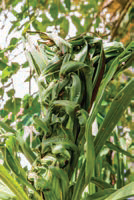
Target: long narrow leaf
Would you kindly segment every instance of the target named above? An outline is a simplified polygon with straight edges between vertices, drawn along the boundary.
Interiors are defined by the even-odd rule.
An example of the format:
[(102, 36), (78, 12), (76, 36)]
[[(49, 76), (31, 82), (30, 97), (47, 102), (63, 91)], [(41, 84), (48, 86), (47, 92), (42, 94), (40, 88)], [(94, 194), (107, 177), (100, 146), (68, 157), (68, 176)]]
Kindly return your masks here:
[(102, 189), (112, 188), (112, 185), (111, 185), (104, 181), (98, 178), (94, 177), (92, 177), (91, 180), (92, 184), (93, 183), (98, 187)]
[(108, 196), (114, 192), (115, 192), (115, 189), (111, 188), (110, 189), (106, 189), (95, 193), (95, 194), (87, 196), (88, 197), (84, 200), (103, 200)]
[[(117, 170), (117, 176), (116, 181), (117, 189), (120, 189), (122, 186), (122, 182), (121, 178), (122, 180), (121, 173), (121, 161), (120, 156), (118, 151), (115, 156), (116, 158), (117, 163), (117, 167), (116, 172)], [(118, 136), (117, 130), (116, 133), (114, 135), (114, 141), (116, 145), (119, 145)]]
[(95, 153), (93, 140), (92, 133), (92, 128), (88, 126), (88, 122), (86, 125), (86, 127), (85, 136), (87, 144), (86, 145), (86, 161), (85, 176), (85, 182), (88, 184), (90, 181), (93, 171), (95, 163)]
[(24, 48), (25, 55), (29, 63), (31, 69), (34, 70), (35, 70), (37, 76), (38, 75), (39, 76), (41, 72), (40, 73), (40, 69), (38, 65), (34, 63), (32, 56), (28, 50), (26, 48), (26, 41), (24, 37), (22, 37), (22, 40)]
[(85, 45), (83, 48), (82, 48), (80, 52), (74, 55), (75, 56), (74, 60), (81, 62), (84, 62), (86, 58), (88, 51), (88, 46), (87, 41)]
[(133, 43), (130, 43), (126, 49), (113, 61), (106, 76), (101, 85), (98, 92), (95, 103), (92, 108), (92, 111), (89, 117), (88, 122), (90, 125), (91, 126), (97, 114), (99, 106), (101, 105), (102, 99), (105, 89), (107, 85), (113, 77), (113, 76), (115, 73), (118, 67), (118, 66), (120, 59), (121, 58), (125, 55), (128, 50), (132, 47)]
[(97, 70), (95, 74), (95, 76), (93, 82), (93, 91), (91, 103), (90, 107), (90, 109), (95, 99), (99, 88), (102, 80), (105, 68), (105, 56), (103, 48), (102, 41), (101, 42), (101, 51), (100, 58), (98, 63)]
[(0, 127), (1, 127), (7, 132), (16, 133), (16, 130), (12, 128), (4, 122), (0, 121)]
[(134, 196), (134, 182), (132, 182), (128, 184), (115, 192), (109, 196), (105, 199), (103, 200), (123, 200), (129, 197)]
[(0, 177), (3, 182), (7, 185), (8, 185), (8, 186), (12, 191), (18, 198), (20, 200), (25, 200), (23, 199), (28, 200), (29, 200), (29, 199), (26, 194), (20, 186), (16, 181), (17, 180), (14, 180), (5, 168), (4, 166), (0, 165)]
[(0, 183), (0, 199), (2, 199), (3, 200), (3, 199), (7, 200), (11, 198), (12, 200), (12, 198), (16, 199), (16, 195), (5, 185), (1, 180)]
[(108, 141), (105, 143), (107, 147), (118, 152), (123, 154), (129, 157), (134, 158), (133, 154), (132, 156), (131, 153), (128, 152), (116, 145), (115, 145), (112, 143)]
[(27, 143), (22, 136), (18, 134), (17, 139), (19, 143), (19, 145), (20, 145), (23, 152), (26, 158), (27, 158), (31, 165), (32, 165), (36, 158), (36, 156), (31, 149)]
[(46, 39), (50, 39), (49, 38), (54, 41), (55, 44), (63, 51), (64, 51), (64, 53), (68, 52), (69, 51), (67, 50), (72, 48), (72, 45), (68, 42), (62, 38), (57, 35), (58, 34), (48, 33), (44, 33), (45, 36), (46, 34)]
[(41, 73), (45, 68), (47, 63), (47, 59), (46, 61), (45, 59), (40, 50), (40, 49), (37, 50), (31, 40), (30, 37), (27, 37), (27, 40), (30, 47), (30, 51), (34, 60), (40, 69)]
[(81, 168), (79, 176), (76, 183), (74, 187), (72, 199), (70, 200), (77, 200), (81, 199), (81, 195), (85, 186), (85, 166), (86, 162), (85, 160)]
[[(101, 40), (100, 42), (101, 46), (101, 50), (100, 57), (99, 59), (97, 68), (93, 82), (93, 88), (95, 88), (96, 83), (98, 79), (98, 77), (100, 73), (101, 67), (102, 69), (103, 63), (105, 58), (104, 53), (102, 42)], [(104, 65), (105, 67), (105, 64)], [(103, 70), (103, 72), (104, 72), (104, 71)]]
[(115, 126), (125, 110), (129, 104), (134, 94), (134, 80), (131, 80), (127, 85), (127, 86), (120, 91), (115, 98), (112, 103), (110, 109), (105, 118), (104, 121), (101, 126), (96, 137), (94, 142), (96, 155), (97, 156), (100, 151), (102, 147), (105, 143), (107, 139), (110, 135)]

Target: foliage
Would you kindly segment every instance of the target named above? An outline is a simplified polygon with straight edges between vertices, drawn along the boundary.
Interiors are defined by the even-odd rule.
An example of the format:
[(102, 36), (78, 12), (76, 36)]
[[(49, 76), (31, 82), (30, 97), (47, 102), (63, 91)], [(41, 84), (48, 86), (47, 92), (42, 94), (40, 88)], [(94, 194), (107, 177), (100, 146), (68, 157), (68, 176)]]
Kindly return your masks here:
[[(132, 56), (133, 42), (125, 50), (121, 43), (115, 42), (109, 43), (87, 33), (65, 40), (53, 33), (48, 33), (38, 32), (45, 41), (39, 41), (38, 47), (33, 44), (29, 34), (23, 37), (24, 48), (31, 68), (38, 86), (39, 92), (39, 100), (41, 107), (40, 113), (33, 112), (28, 106), (34, 107), (34, 99), (29, 95), (25, 96), (23, 100), (24, 117), (30, 116), (25, 120), (20, 118), (22, 125), (21, 127), (19, 120), (17, 124), (17, 130), (11, 128), (5, 122), (1, 122), (3, 142), (1, 144), (1, 150), (3, 153), (4, 165), (1, 169), (1, 178), (4, 183), (7, 184), (12, 191), (17, 196), (14, 198), (19, 198), (19, 194), (26, 195), (30, 199), (62, 199), (71, 200), (100, 198), (102, 199), (113, 198), (112, 195), (116, 195), (116, 199), (122, 199), (134, 195), (132, 191), (133, 184), (132, 183), (125, 186), (125, 194), (122, 188), (124, 184), (124, 177), (120, 170), (124, 169), (124, 161), (119, 161), (119, 154), (124, 154), (132, 158), (131, 154), (121, 148), (118, 144), (117, 133), (113, 132), (115, 145), (107, 141), (112, 133), (118, 121), (130, 103), (133, 96), (134, 81), (130, 80), (127, 85), (118, 91), (105, 117), (99, 127), (97, 135), (93, 139), (92, 130), (92, 124), (99, 113), (99, 109), (105, 93), (105, 90), (111, 79), (118, 75), (119, 72), (129, 67)], [(25, 187), (25, 194), (20, 191), (18, 195), (15, 187), (10, 187), (11, 182), (13, 182), (12, 177), (6, 178), (6, 170), (14, 172), (14, 178)], [(118, 164), (114, 169), (112, 163), (107, 161), (105, 150), (107, 148), (116, 151)], [(31, 171), (23, 169), (19, 162), (18, 152), (22, 152), (32, 166)], [(27, 123), (30, 119), (28, 126), (33, 124), (35, 129), (24, 129), (25, 121)], [(108, 170), (111, 175), (117, 176), (115, 184), (106, 171)], [(117, 190), (110, 189), (108, 193), (106, 188), (112, 188), (114, 185)], [(18, 183), (14, 182), (14, 186), (19, 187)], [(105, 190), (101, 192), (102, 185)], [(106, 164), (107, 170), (103, 170)], [(13, 134), (8, 135), (9, 132)], [(95, 189), (96, 184), (97, 190)]]
[[(19, 54), (23, 55), (24, 51), (18, 53), (18, 49), (22, 49), (21, 42), (21, 37), (22, 31), (24, 34), (27, 30), (46, 31), (54, 31), (58, 32), (60, 36), (64, 38), (76, 33), (76, 34), (80, 34), (84, 32), (90, 31), (96, 33), (102, 38), (106, 39), (108, 38), (112, 40), (116, 38), (118, 41), (120, 40), (126, 44), (128, 44), (130, 40), (132, 40), (131, 32), (132, 28), (132, 2), (133, 1), (129, 0), (127, 5), (125, 0), (121, 1), (112, 1), (102, 0), (88, 1), (66, 0), (62, 1), (52, 0), (54, 1), (49, 0), (45, 1), (43, 0), (38, 2), (38, 4), (36, 0), (31, 1), (27, 0), (23, 2), (19, 0), (12, 1), (8, 0), (3, 0), (0, 8), (1, 10), (1, 29), (3, 36), (5, 33), (5, 28), (9, 29), (8, 30), (8, 34), (6, 36), (6, 45), (3, 46), (6, 48), (0, 50), (0, 70), (2, 71), (1, 78), (2, 86), (0, 89), (0, 97), (5, 99), (6, 91), (11, 88), (10, 79), (21, 69), (28, 68), (28, 63), (24, 61), (17, 62), (12, 61), (17, 58)], [(31, 72), (25, 81), (29, 82), (29, 92), (31, 95), (31, 84), (32, 75)], [(22, 60), (22, 56), (19, 56), (19, 59)], [(11, 28), (7, 28), (8, 25)], [(126, 33), (127, 30), (129, 30), (127, 34)]]

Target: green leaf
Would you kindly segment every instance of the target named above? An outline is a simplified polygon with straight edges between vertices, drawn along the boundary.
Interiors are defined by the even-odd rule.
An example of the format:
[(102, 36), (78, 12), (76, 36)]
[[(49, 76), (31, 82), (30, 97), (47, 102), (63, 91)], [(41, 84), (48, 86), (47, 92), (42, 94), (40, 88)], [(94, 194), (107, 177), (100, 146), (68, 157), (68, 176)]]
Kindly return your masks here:
[(52, 103), (53, 109), (62, 107), (63, 108), (64, 108), (67, 114), (70, 115), (73, 113), (74, 113), (75, 110), (79, 108), (79, 104), (76, 103), (72, 101), (66, 100), (58, 100), (56, 101), (55, 101)]
[(122, 52), (124, 49), (124, 47), (122, 43), (121, 42), (113, 41), (114, 42), (104, 43), (104, 46), (103, 44), (105, 54), (118, 52)]
[(107, 139), (110, 135), (115, 126), (125, 110), (129, 104), (133, 96), (134, 92), (134, 80), (132, 79), (116, 96), (113, 101), (110, 107), (110, 109), (107, 114), (103, 122), (100, 127), (97, 135), (94, 142), (96, 155), (96, 157), (105, 143)]
[(56, 19), (58, 16), (58, 8), (56, 4), (54, 3), (52, 3), (50, 9), (50, 13), (53, 19)]
[(82, 62), (74, 61), (69, 61), (65, 63), (64, 63), (61, 68), (60, 71), (60, 76), (65, 76), (65, 74), (72, 72), (74, 72), (82, 68), (87, 67), (88, 67), (88, 65)]
[(99, 26), (100, 21), (101, 23), (99, 16), (98, 18), (97, 16), (96, 21), (94, 25), (94, 29), (98, 28)]
[(64, 18), (61, 24), (60, 25), (60, 34), (64, 39), (67, 35), (69, 30), (69, 22), (64, 16)]
[(21, 131), (22, 127), (27, 126), (29, 126), (33, 123), (32, 116), (31, 114), (25, 114), (25, 112), (23, 117), (22, 115), (21, 122), (20, 120), (17, 124), (17, 129), (19, 130), (20, 129)]
[(64, 6), (59, 0), (59, 11), (62, 13), (66, 13), (66, 11)]
[[(29, 114), (29, 115), (28, 119), (32, 114), (39, 113), (40, 113), (40, 109), (39, 96), (38, 95), (34, 98), (30, 95), (28, 94), (24, 96), (22, 100), (22, 106), (24, 109), (24, 114)], [(26, 117), (26, 116), (27, 115), (23, 116)]]
[(27, 140), (27, 139), (29, 135), (29, 134), (21, 132), (17, 135), (17, 141), (18, 141), (25, 156), (30, 163), (32, 165), (36, 158), (36, 156), (32, 150), (31, 151), (30, 145)]
[(40, 15), (42, 18), (42, 25), (48, 27), (46, 26), (50, 26), (54, 23), (53, 22), (52, 23), (48, 17), (47, 17), (45, 13), (44, 13)]
[(89, 127), (87, 122), (86, 127), (85, 133), (86, 143), (86, 160), (85, 175), (85, 183), (87, 183), (87, 185), (90, 181), (93, 171), (95, 163), (95, 153), (93, 140), (92, 133), (92, 127)]
[(64, 2), (66, 6), (66, 7), (70, 12), (71, 2), (70, 0), (64, 0)]
[(7, 64), (0, 60), (0, 69), (1, 71), (5, 69), (7, 66)]
[(61, 50), (62, 50), (63, 52), (64, 48), (66, 48), (64, 53), (68, 52), (71, 48), (72, 46), (70, 43), (60, 37), (56, 34), (52, 33), (45, 33), (43, 34), (45, 38), (45, 39), (49, 39), (53, 40), (53, 41), (60, 49)]
[(36, 71), (36, 75), (38, 75), (39, 76), (41, 72), (40, 73), (40, 68), (39, 67), (34, 61), (32, 56), (29, 51), (25, 50), (25, 54), (31, 68)]
[[(40, 50), (39, 49), (37, 50), (31, 40), (30, 37), (27, 37), (28, 43), (30, 47), (30, 51), (32, 56), (35, 63), (36, 64), (37, 64), (39, 69), (38, 72), (40, 69), (41, 73), (45, 68), (46, 66), (46, 62), (47, 62), (43, 56)], [(35, 64), (34, 67), (35, 69)], [(30, 60), (29, 61), (30, 63)]]
[(96, 0), (94, 1), (90, 1), (90, 6), (96, 10), (97, 10), (98, 5), (98, 1)]
[(60, 136), (58, 137), (53, 137), (49, 139), (45, 140), (45, 138), (42, 142), (42, 153), (44, 153), (47, 149), (48, 151), (48, 147), (52, 146), (52, 144), (56, 144), (56, 145), (60, 144), (64, 146), (66, 149), (70, 149), (74, 151), (75, 152), (79, 151), (78, 150), (77, 146), (70, 140), (67, 138), (65, 138)]
[(0, 121), (0, 125), (5, 131), (13, 133), (16, 133), (16, 130), (12, 128), (4, 122)]
[(18, 71), (20, 66), (19, 63), (15, 62), (12, 62), (11, 68), (9, 65), (9, 69), (11, 70), (12, 74), (14, 74)]
[(1, 79), (2, 79), (2, 83), (6, 82), (11, 75), (16, 73), (17, 72), (19, 68), (19, 64), (17, 63), (12, 63), (12, 65), (10, 66), (5, 66), (7, 67), (3, 69)]
[(65, 18), (66, 17), (59, 17), (61, 18), (57, 18), (55, 22), (55, 25), (60, 25), (63, 21)]
[(12, 112), (13, 114), (17, 114), (19, 112), (21, 104), (21, 98), (9, 98), (11, 99), (7, 100), (4, 106), (4, 109), (8, 111), (8, 112)]
[(134, 130), (131, 130), (129, 133), (130, 136), (133, 140), (134, 138)]
[[(97, 86), (96, 82), (98, 81), (98, 79), (102, 66), (104, 68), (105, 66), (105, 57), (103, 48), (102, 44), (102, 40), (100, 40), (99, 43), (101, 46), (100, 58), (99, 59), (98, 64), (95, 75), (93, 82), (93, 88), (97, 87)], [(104, 71), (103, 69), (103, 74), (104, 72)]]
[(95, 99), (99, 88), (104, 74), (105, 68), (105, 56), (103, 48), (102, 42), (100, 39), (99, 43), (101, 46), (100, 59), (99, 59), (97, 68), (94, 79), (93, 80), (93, 88), (92, 99), (92, 103), (93, 103)]
[(16, 45), (18, 41), (18, 38), (12, 38), (10, 42), (10, 45)]
[(30, 67), (29, 66), (29, 64), (27, 60), (26, 62), (22, 64), (22, 68)]
[(47, 27), (52, 25), (53, 24), (50, 20), (49, 22), (49, 18), (47, 21), (47, 19), (43, 19), (43, 21), (41, 22), (37, 20), (34, 20), (32, 23), (32, 24), (35, 29), (35, 30), (39, 30), (40, 31), (45, 32)]
[(33, 75), (34, 74), (32, 74), (28, 75), (28, 76), (24, 81), (24, 82), (28, 82), (32, 79)]
[(117, 190), (111, 188), (109, 189), (105, 189), (101, 191), (95, 193), (95, 194), (87, 196), (85, 200), (103, 200), (108, 196)]
[(18, 4), (18, 0), (14, 0), (12, 3), (13, 8), (14, 7)]
[(12, 89), (8, 91), (7, 92), (8, 97), (13, 97), (15, 93), (15, 91), (16, 90)]
[(0, 88), (0, 98), (2, 98), (4, 94), (4, 88)]
[(106, 198), (105, 200), (123, 200), (129, 197), (134, 196), (134, 182), (132, 182), (123, 187), (119, 189), (115, 192)]
[(83, 44), (83, 47), (78, 53), (74, 54), (74, 60), (82, 62), (86, 62), (85, 61), (88, 51), (88, 46), (87, 42), (84, 46)]
[(6, 147), (7, 147), (11, 155), (15, 158), (15, 155), (18, 150), (18, 146), (17, 142), (16, 137), (12, 135), (13, 136), (8, 137), (5, 143), (6, 143)]
[(71, 17), (72, 21), (74, 25), (75, 25), (77, 29), (79, 34), (83, 32), (84, 32), (84, 28), (80, 23), (80, 19), (74, 15), (72, 16)]
[(50, 166), (49, 170), (50, 169), (52, 172), (54, 177), (55, 176), (59, 179), (60, 179), (61, 184), (62, 192), (63, 199), (65, 199), (67, 194), (69, 182), (67, 173), (63, 170), (58, 167)]
[(15, 197), (17, 196), (4, 184), (1, 180), (0, 182), (0, 199), (2, 200), (6, 199), (4, 200), (7, 200), (11, 198), (11, 199), (14, 198), (15, 198), (15, 200), (17, 199)]
[(77, 180), (74, 187), (73, 192), (72, 199), (70, 200), (78, 200), (81, 196), (82, 193), (85, 186), (85, 167), (86, 161), (84, 161), (84, 162), (81, 168), (80, 167), (80, 172)]
[(31, 20), (24, 23), (23, 26), (24, 28), (22, 32), (22, 35), (25, 35), (26, 33), (30, 28), (30, 26), (34, 20), (34, 19), (31, 18)]
[(92, 184), (93, 183), (98, 187), (102, 189), (112, 188), (113, 186), (102, 180), (96, 177), (92, 177), (91, 180)]
[[(17, 142), (16, 137), (12, 136), (11, 136), (6, 140), (6, 144), (7, 148), (5, 150), (5, 154), (4, 152), (5, 157), (4, 157), (6, 162), (9, 167), (14, 173), (14, 175), (16, 175), (18, 181), (25, 186), (27, 186), (34, 191), (34, 196), (39, 200), (41, 199), (39, 195), (35, 189), (27, 180), (26, 172), (25, 171), (20, 164), (20, 163), (19, 159), (15, 156), (17, 151), (16, 146)], [(31, 153), (30, 150), (29, 153)]]
[[(20, 165), (18, 161), (14, 156), (13, 158), (13, 154), (9, 152), (11, 151), (12, 153), (12, 149), (11, 144), (10, 147), (8, 143), (9, 149), (9, 151), (7, 147), (6, 149), (5, 147), (4, 152), (5, 150), (4, 154), (4, 158), (6, 162), (6, 163), (10, 170), (12, 170), (16, 176), (21, 176), (21, 172), (20, 168), (19, 164)], [(8, 136), (11, 137), (13, 136)], [(8, 142), (10, 143), (10, 141)]]
[(107, 147), (118, 152), (123, 154), (129, 157), (134, 158), (134, 156), (130, 154), (130, 153), (126, 151), (117, 145), (115, 145), (112, 143), (108, 141), (105, 143)]
[(0, 165), (0, 177), (2, 181), (6, 184), (17, 197), (18, 199), (22, 200), (26, 199), (24, 200), (29, 200), (29, 199), (26, 194), (21, 187), (13, 177), (12, 179), (12, 177), (9, 173), (5, 168), (4, 166)]
[[(80, 9), (83, 14), (84, 14), (90, 10), (88, 9), (91, 9), (92, 7), (89, 2), (88, 4), (84, 4), (86, 5), (82, 4), (80, 5)], [(89, 16), (89, 15), (88, 14), (88, 16)]]
[(33, 118), (34, 122), (44, 131), (44, 134), (46, 134), (50, 132), (50, 131), (46, 122), (41, 119), (36, 115), (34, 115)]
[[(37, 21), (39, 20), (35, 20), (32, 22), (32, 27), (33, 25), (34, 29), (38, 31), (39, 30), (40, 30), (39, 26), (40, 28), (40, 24), (42, 28), (42, 26), (41, 22)], [(41, 30), (43, 29), (41, 28), (41, 29)]]
[(107, 85), (113, 77), (118, 67), (120, 59), (127, 53), (130, 48), (132, 48), (132, 43), (130, 43), (124, 51), (117, 57), (116, 57), (110, 66), (110, 67), (105, 77), (102, 82), (102, 83), (99, 88), (95, 102), (92, 108), (92, 111), (88, 120), (88, 124), (89, 122), (90, 126), (93, 122), (97, 114), (99, 106), (101, 105), (102, 99)]
[(3, 118), (7, 116), (8, 115), (8, 111), (4, 110), (5, 109), (0, 109), (0, 116)]
[(0, 50), (0, 54), (1, 54), (9, 50), (13, 51), (12, 50), (17, 46), (15, 45), (11, 45), (6, 48), (2, 50)]
[(35, 9), (37, 5), (37, 1), (36, 0), (32, 0), (30, 3), (30, 5), (34, 7)]
[(2, 72), (2, 76), (1, 77), (3, 80), (9, 77), (10, 77), (11, 72), (8, 66), (5, 68), (4, 69)]

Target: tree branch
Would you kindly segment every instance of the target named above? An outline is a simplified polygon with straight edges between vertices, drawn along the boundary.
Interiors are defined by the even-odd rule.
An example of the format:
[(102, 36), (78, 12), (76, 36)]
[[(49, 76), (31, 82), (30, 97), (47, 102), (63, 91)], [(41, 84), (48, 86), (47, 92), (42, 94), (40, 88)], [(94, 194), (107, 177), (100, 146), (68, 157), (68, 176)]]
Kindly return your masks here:
[(112, 41), (116, 35), (118, 29), (120, 25), (128, 10), (131, 5), (132, 1), (131, 3), (131, 0), (129, 0), (122, 12), (119, 19), (118, 20), (116, 24), (114, 29), (113, 30), (111, 34), (111, 38), (110, 41)]

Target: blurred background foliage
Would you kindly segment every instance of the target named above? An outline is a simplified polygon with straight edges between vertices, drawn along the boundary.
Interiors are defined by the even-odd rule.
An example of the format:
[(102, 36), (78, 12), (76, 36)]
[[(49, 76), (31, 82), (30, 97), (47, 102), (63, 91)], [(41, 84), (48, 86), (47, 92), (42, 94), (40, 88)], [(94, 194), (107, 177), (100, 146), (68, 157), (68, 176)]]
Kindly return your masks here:
[[(96, 0), (92, 1), (88, 0), (89, 1), (80, 0), (82, 1), (74, 0), (32, 0), (34, 1), (28, 0), (22, 1), (16, 0), (12, 1), (8, 0), (2, 0), (1, 5), (1, 14), (3, 17), (3, 26), (1, 25), (2, 30), (6, 24), (6, 20), (8, 19), (12, 25), (8, 33), (8, 37), (11, 32), (20, 31), (28, 28), (26, 27), (31, 27), (37, 30), (43, 31), (47, 31), (49, 26), (53, 27), (53, 28), (59, 32), (61, 36), (65, 37), (68, 35), (71, 21), (73, 23), (76, 29), (76, 33), (79, 34), (83, 32), (92, 31), (99, 34), (101, 37), (105, 37), (109, 36), (110, 40), (116, 39), (121, 41), (125, 44), (131, 40), (131, 33), (133, 13), (132, 6), (132, 0), (126, 1), (128, 0)], [(10, 20), (9, 13), (13, 15), (14, 20)], [(18, 41), (14, 39), (11, 44), (13, 45)]]
[[(133, 11), (132, 0), (127, 1), (125, 0), (96, 0), (92, 1), (64, 0), (26, 0), (22, 1), (16, 0), (12, 1), (8, 0), (2, 0), (0, 7), (0, 25), (1, 35), (2, 39), (0, 45), (0, 60), (1, 80), (2, 86), (0, 89), (1, 100), (4, 94), (5, 88), (13, 87), (13, 75), (17, 73), (18, 71), (23, 69), (23, 71), (27, 69), (28, 65), (25, 58), (21, 40), (21, 35), (28, 30), (45, 32), (46, 31), (53, 31), (57, 33), (64, 38), (67, 38), (71, 36), (85, 32), (92, 32), (94, 35), (99, 36), (103, 39), (107, 39), (111, 41), (115, 40), (120, 41), (126, 46), (133, 38), (132, 32), (133, 24)], [(24, 81), (30, 83), (32, 77), (31, 73)], [(132, 76), (131, 70), (126, 70), (125, 74), (128, 76)], [(31, 93), (31, 88), (29, 85), (29, 93)], [(7, 94), (9, 98), (10, 95)]]
[[(0, 118), (9, 125), (12, 125), (19, 129), (25, 126), (33, 126), (32, 115), (40, 113), (40, 105), (38, 102), (38, 92), (32, 92), (32, 79), (33, 75), (29, 69), (29, 65), (25, 58), (22, 46), (21, 35), (28, 30), (35, 31), (52, 31), (59, 34), (61, 37), (66, 38), (85, 32), (91, 32), (93, 35), (98, 36), (109, 41), (117, 40), (122, 42), (126, 47), (133, 38), (132, 32), (133, 24), (133, 15), (132, 0), (71, 0), (12, 0), (1, 0), (0, 11), (0, 25), (1, 37), (3, 37), (0, 48), (0, 75), (1, 81), (0, 94), (0, 98), (2, 105), (0, 112)], [(109, 139), (131, 153), (132, 153), (134, 140), (134, 128), (132, 122), (132, 113), (134, 110), (134, 101), (132, 101), (122, 117), (115, 131), (117, 133)], [(100, 126), (116, 93), (119, 89), (123, 88), (130, 78), (133, 77), (132, 68), (125, 71), (108, 85), (104, 99), (97, 120), (97, 126)], [(115, 153), (107, 148), (105, 148), (103, 153), (104, 153), (106, 161), (104, 166), (107, 170), (111, 170), (110, 166), (106, 160), (111, 159), (111, 165), (115, 168), (112, 168), (113, 172), (110, 179), (113, 185), (115, 181), (115, 171), (122, 166), (118, 166), (118, 161), (117, 157), (121, 159), (120, 165), (124, 165), (123, 179), (127, 182), (133, 181), (132, 170), (132, 159), (122, 155), (121, 153)], [(14, 83), (14, 75), (20, 71), (23, 72), (26, 68), (27, 74), (24, 81), (28, 83), (28, 94), (21, 98), (16, 93), (16, 87)]]

